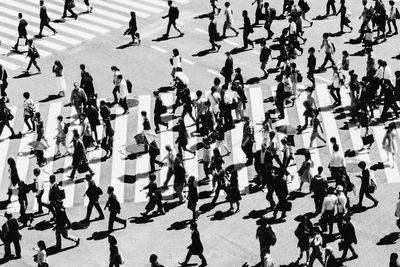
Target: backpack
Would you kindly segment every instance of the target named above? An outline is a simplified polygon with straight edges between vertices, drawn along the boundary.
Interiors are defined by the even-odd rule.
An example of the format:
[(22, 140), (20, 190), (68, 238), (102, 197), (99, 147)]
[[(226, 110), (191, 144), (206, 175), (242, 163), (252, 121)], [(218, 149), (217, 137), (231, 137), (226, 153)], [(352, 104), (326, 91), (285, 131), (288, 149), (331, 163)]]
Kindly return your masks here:
[(395, 12), (395, 17), (396, 19), (400, 19), (400, 14), (398, 9), (396, 7)]
[(126, 80), (127, 87), (128, 93), (132, 93), (132, 84), (130, 80)]
[(303, 81), (303, 77), (301, 73), (299, 72), (297, 72), (297, 82), (299, 82), (299, 83)]
[(57, 188), (57, 196), (58, 200), (62, 200), (65, 199), (66, 195), (65, 197), (65, 189), (59, 186)]
[(277, 13), (275, 8), (270, 8), (270, 20), (274, 20), (276, 17), (276, 15)]
[(37, 47), (32, 47), (32, 52), (31, 57), (35, 59), (40, 57), (40, 55), (37, 49), (35, 48)]
[(69, 128), (69, 124), (67, 123), (65, 123), (63, 129), (64, 134), (68, 134)]
[(96, 192), (98, 195), (102, 195), (103, 194), (103, 190), (98, 186), (97, 185)]
[(169, 18), (175, 20), (179, 18), (179, 11), (178, 7), (174, 6), (171, 6), (171, 12), (172, 10), (171, 14), (171, 18)]
[(269, 225), (267, 228), (267, 240), (268, 240), (270, 245), (275, 245), (277, 240), (276, 235), (271, 226)]

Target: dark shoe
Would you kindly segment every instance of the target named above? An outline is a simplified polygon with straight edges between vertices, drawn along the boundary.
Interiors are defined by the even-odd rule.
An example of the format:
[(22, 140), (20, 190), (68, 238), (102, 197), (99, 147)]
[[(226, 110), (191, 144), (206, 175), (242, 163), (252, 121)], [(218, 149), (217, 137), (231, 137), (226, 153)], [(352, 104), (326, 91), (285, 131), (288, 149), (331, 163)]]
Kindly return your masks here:
[(104, 215), (97, 217), (96, 220), (101, 220), (105, 219)]
[(80, 242), (80, 238), (78, 238), (76, 242), (76, 246), (79, 246)]
[(125, 229), (127, 226), (127, 220), (125, 220), (123, 224), (125, 226), (123, 228)]

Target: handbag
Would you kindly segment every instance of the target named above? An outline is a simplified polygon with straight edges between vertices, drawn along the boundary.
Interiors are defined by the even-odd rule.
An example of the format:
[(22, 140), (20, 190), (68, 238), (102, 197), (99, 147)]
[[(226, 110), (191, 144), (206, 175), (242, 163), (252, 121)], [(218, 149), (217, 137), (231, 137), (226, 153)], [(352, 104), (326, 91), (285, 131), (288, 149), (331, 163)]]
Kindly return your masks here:
[(343, 241), (341, 241), (338, 243), (338, 247), (339, 251), (342, 251), (344, 249), (344, 245)]
[(374, 141), (374, 137), (371, 133), (370, 135), (363, 136), (362, 139), (363, 145), (369, 145), (373, 144), (375, 140)]
[(14, 115), (12, 114), (10, 109), (6, 108), (6, 116), (8, 121), (10, 121), (14, 119)]
[(83, 161), (83, 162), (80, 163), (77, 168), (78, 173), (83, 173), (88, 171), (89, 169), (88, 163)]
[(125, 262), (125, 261), (121, 253), (120, 251), (117, 257), (117, 263), (119, 263), (119, 265), (123, 265)]

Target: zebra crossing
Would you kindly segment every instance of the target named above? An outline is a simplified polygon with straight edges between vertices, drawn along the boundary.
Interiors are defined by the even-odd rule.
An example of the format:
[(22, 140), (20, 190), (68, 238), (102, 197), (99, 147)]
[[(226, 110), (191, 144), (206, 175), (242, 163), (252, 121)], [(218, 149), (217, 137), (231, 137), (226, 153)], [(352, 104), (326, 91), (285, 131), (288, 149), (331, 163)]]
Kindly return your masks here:
[[(102, 149), (88, 151), (89, 163), (95, 174), (94, 181), (104, 189), (109, 185), (113, 186), (118, 199), (122, 202), (133, 201), (138, 203), (146, 201), (146, 192), (140, 190), (148, 183), (149, 161), (149, 154), (139, 156), (133, 160), (129, 160), (128, 147), (135, 143), (133, 136), (142, 131), (142, 119), (140, 115), (140, 110), (152, 114), (154, 102), (149, 95), (142, 95), (138, 97), (138, 106), (131, 109), (131, 113), (126, 116), (121, 116), (123, 110), (119, 107), (112, 108), (117, 117), (112, 121), (115, 132), (113, 157), (105, 161), (102, 160)], [(72, 129), (81, 129), (75, 118), (76, 114), (73, 108), (63, 109), (61, 102), (37, 106), (38, 110), (42, 113), (45, 124), (45, 134), (51, 147), (44, 153), (49, 163), (41, 168), (45, 181), (45, 198), (47, 198), (49, 185), (47, 178), (50, 174), (56, 173), (57, 181), (62, 181), (66, 193), (65, 206), (87, 205), (88, 201), (82, 197), (86, 188), (86, 183), (80, 182), (85, 175), (80, 173), (74, 181), (68, 177), (72, 160), (70, 156), (53, 161), (53, 156), (55, 152), (55, 139), (57, 123), (56, 117), (60, 114), (71, 122), (70, 131), (67, 137), (67, 143), (72, 139)], [(340, 147), (344, 150), (351, 149), (359, 152), (353, 157), (346, 157), (347, 164), (355, 164), (362, 160), (370, 166), (378, 161), (384, 162), (386, 158), (386, 153), (380, 145), (386, 130), (383, 125), (371, 126), (376, 143), (371, 150), (359, 151), (362, 146), (360, 129), (351, 124), (349, 120), (345, 119), (349, 126), (349, 130), (340, 130), (342, 122), (337, 121), (329, 107), (331, 103), (326, 84), (317, 84), (315, 98), (322, 110), (320, 116), (326, 139), (335, 136)], [(0, 168), (2, 192), (6, 189), (8, 182), (8, 172), (6, 162), (8, 157), (15, 157), (20, 177), (28, 183), (32, 182), (32, 170), (37, 167), (35, 158), (29, 155), (29, 142), (35, 140), (35, 133), (24, 134), (21, 139), (11, 140), (7, 137), (11, 134), (5, 127), (0, 137)], [(224, 158), (225, 167), (232, 166), (239, 171), (239, 188), (243, 194), (249, 193), (251, 182), (256, 174), (253, 166), (245, 166), (245, 155), (240, 147), (242, 136), (242, 123), (238, 122), (235, 128), (226, 133), (226, 141), (232, 153)], [(266, 108), (264, 101), (267, 92), (259, 87), (252, 86), (245, 89), (249, 101), (246, 113), (251, 119), (255, 129), (255, 150), (260, 149), (262, 139), (261, 126)], [(306, 98), (306, 93), (302, 91), (293, 108), (285, 108), (285, 118), (274, 123), (274, 127), (287, 124), (294, 126), (298, 121), (302, 125), (304, 120), (303, 115), (304, 109), (303, 102)], [(200, 149), (194, 157), (188, 152), (184, 153), (187, 176), (194, 175), (198, 181), (205, 177), (201, 163), (202, 153)], [(310, 149), (315, 171), (322, 162), (326, 162), (332, 152), (330, 145), (319, 147)], [(399, 163), (398, 159), (393, 169), (386, 165), (380, 173), (380, 182), (395, 183), (400, 183)], [(178, 133), (168, 130), (159, 132), (159, 143), (161, 151), (160, 160), (167, 154), (164, 148), (166, 144), (174, 145)], [(288, 186), (290, 191), (296, 190), (299, 186), (299, 179), (296, 173), (302, 161), (301, 155), (295, 155), (295, 163), (287, 170), (296, 177)], [(307, 128), (299, 135), (295, 135), (296, 149), (308, 148), (311, 129)], [(157, 184), (163, 184), (168, 170), (164, 167), (157, 171)], [(174, 93), (161, 93), (163, 101), (167, 106), (173, 105)], [(195, 132), (195, 126), (192, 120), (186, 115), (185, 121), (189, 134)], [(195, 148), (201, 137), (190, 135), (188, 147)], [(22, 108), (13, 106), (9, 107), (16, 118), (21, 118)], [(13, 196), (9, 209), (19, 209), (17, 197)], [(344, 105), (350, 104), (350, 98), (347, 92), (342, 92), (342, 100)], [(173, 193), (172, 185), (162, 194), (166, 199), (170, 199)], [(199, 192), (211, 190), (211, 183), (200, 184)], [(9, 151), (11, 146), (18, 146), (18, 155), (12, 155)], [(97, 129), (100, 138), (103, 134), (103, 128), (100, 124)], [(37, 210), (37, 205), (32, 196), (33, 210)], [(351, 147), (340, 145), (351, 140)], [(298, 85), (298, 91), (304, 90), (305, 85)], [(276, 137), (280, 140), (285, 135), (278, 133)], [(275, 92), (277, 87), (271, 87), (270, 92)], [(170, 120), (169, 125), (171, 129), (174, 122)], [(375, 110), (375, 115), (379, 116), (379, 110)], [(24, 125), (23, 134), (28, 130)], [(9, 124), (14, 125), (15, 118)], [(172, 115), (165, 114), (162, 116), (167, 117)], [(234, 110), (233, 117), (237, 118)]]
[[(15, 45), (16, 41), (18, 20), (17, 14), (21, 12), (28, 23), (27, 29), (28, 33), (28, 38), (34, 38), (34, 43), (42, 58), (51, 56), (53, 53), (65, 50), (91, 40), (114, 29), (118, 29), (127, 25), (130, 19), (130, 12), (135, 11), (137, 17), (141, 19), (146, 19), (152, 16), (168, 12), (167, 0), (99, 0), (93, 1), (93, 13), (86, 13), (86, 7), (81, 0), (75, 1), (76, 6), (74, 10), (79, 14), (79, 20), (68, 19), (63, 23), (52, 23), (52, 26), (56, 29), (58, 33), (54, 35), (49, 29), (45, 28), (43, 32), (43, 38), (39, 39), (33, 37), (38, 34), (40, 21), (39, 16), (39, 7), (38, 2), (27, 0), (8, 0), (1, 3), (0, 14), (0, 63), (6, 68), (12, 70), (16, 70), (27, 65), (28, 61), (24, 54), (15, 53), (10, 51), (10, 47)], [(64, 2), (57, 0), (46, 0), (45, 3), (49, 17), (53, 20), (59, 20), (62, 14)], [(189, 0), (175, 0), (176, 4), (180, 5), (189, 3)], [(20, 51), (27, 52), (27, 47), (21, 47)]]

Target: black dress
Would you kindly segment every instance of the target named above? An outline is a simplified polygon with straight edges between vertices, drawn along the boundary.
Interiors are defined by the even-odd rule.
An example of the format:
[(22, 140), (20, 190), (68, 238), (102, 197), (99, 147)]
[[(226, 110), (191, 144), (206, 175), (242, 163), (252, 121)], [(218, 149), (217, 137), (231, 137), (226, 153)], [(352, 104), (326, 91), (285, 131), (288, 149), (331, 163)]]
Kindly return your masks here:
[(235, 203), (241, 200), (242, 199), (240, 193), (237, 176), (231, 176), (230, 181), (230, 183), (227, 196), (227, 200), (231, 203)]
[(198, 201), (198, 192), (197, 187), (191, 184), (187, 187), (189, 188), (188, 195), (188, 208), (192, 210), (193, 209), (194, 209)]
[(199, 255), (203, 254), (203, 246), (200, 239), (200, 235), (197, 229), (192, 231), (191, 240), (192, 238), (192, 243), (189, 247), (189, 253), (191, 253), (193, 255)]

